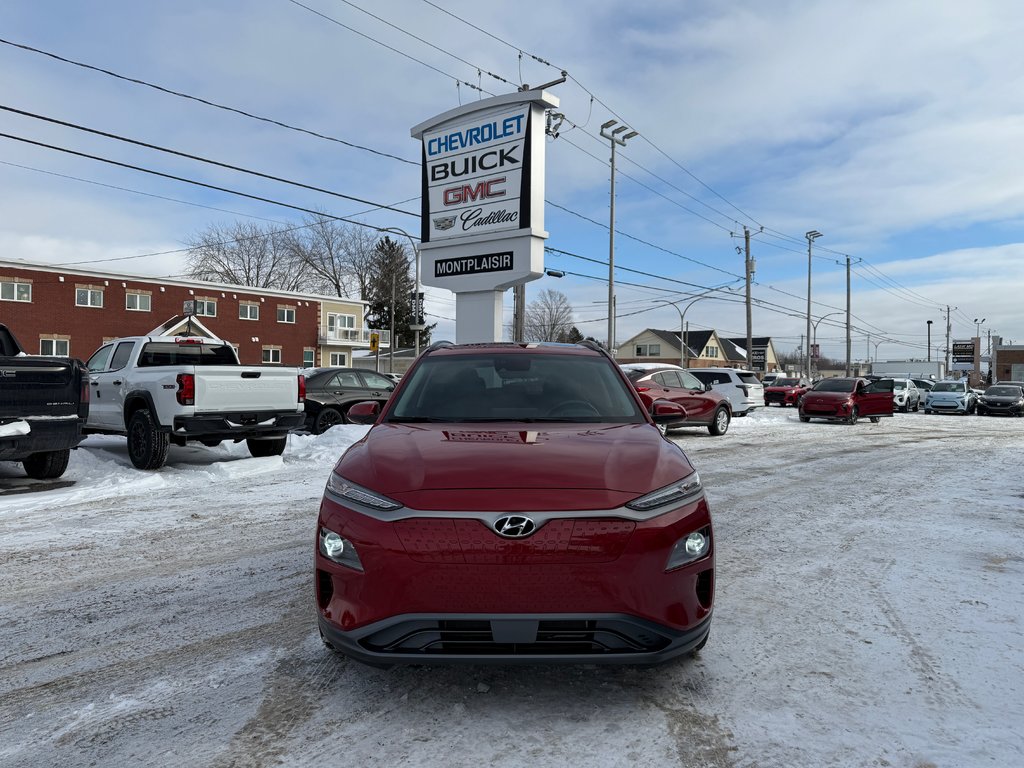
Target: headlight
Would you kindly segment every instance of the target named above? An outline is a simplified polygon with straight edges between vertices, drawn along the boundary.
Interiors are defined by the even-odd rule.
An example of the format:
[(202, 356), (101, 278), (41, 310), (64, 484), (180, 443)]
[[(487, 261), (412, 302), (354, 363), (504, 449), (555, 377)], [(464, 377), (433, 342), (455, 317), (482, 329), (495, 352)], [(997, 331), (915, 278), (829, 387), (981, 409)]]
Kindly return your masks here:
[(704, 527), (689, 534), (675, 544), (670, 554), (665, 570), (669, 571), (695, 561), (704, 557), (709, 553), (711, 546), (711, 531), (709, 527)]
[(648, 494), (640, 498), (627, 503), (626, 507), (640, 511), (646, 511), (670, 504), (677, 504), (682, 501), (695, 498), (703, 492), (702, 484), (697, 471), (671, 485)]
[(354, 545), (334, 531), (321, 527), (319, 533), (319, 550), (322, 555), (333, 562), (352, 568), (361, 572), (364, 570)]
[(393, 500), (360, 487), (354, 484), (332, 471), (327, 483), (326, 490), (331, 494), (359, 505), (380, 511), (392, 511), (403, 508), (403, 505)]

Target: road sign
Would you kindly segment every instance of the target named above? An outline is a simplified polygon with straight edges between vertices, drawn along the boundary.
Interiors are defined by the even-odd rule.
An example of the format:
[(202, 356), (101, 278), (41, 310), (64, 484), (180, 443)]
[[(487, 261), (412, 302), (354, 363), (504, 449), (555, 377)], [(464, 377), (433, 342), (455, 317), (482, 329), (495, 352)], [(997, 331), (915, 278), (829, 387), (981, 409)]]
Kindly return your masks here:
[(378, 332), (372, 332), (370, 335), (370, 351), (374, 353), (379, 353), (380, 335)]

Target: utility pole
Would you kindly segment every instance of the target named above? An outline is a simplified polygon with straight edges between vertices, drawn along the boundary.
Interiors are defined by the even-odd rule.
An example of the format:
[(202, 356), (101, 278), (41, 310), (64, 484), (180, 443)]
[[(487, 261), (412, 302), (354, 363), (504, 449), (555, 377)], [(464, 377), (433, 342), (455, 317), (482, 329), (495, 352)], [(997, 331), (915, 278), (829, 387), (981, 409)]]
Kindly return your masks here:
[(512, 341), (520, 343), (524, 341), (525, 333), (525, 314), (526, 288), (525, 284), (513, 286), (513, 296), (514, 304)]
[(745, 269), (746, 293), (745, 297), (746, 309), (746, 349), (748, 369), (753, 370), (752, 357), (752, 317), (751, 284), (752, 274), (754, 270), (750, 252), (750, 230), (744, 225), (745, 253)]
[(930, 320), (927, 320), (927, 349), (928, 347), (927, 356), (927, 361), (931, 363), (931, 327), (934, 321)]
[(851, 374), (851, 259), (848, 254), (846, 257), (846, 291), (847, 295), (846, 310), (846, 349), (845, 376), (850, 378)]
[(392, 285), (390, 315), (390, 331), (389, 354), (389, 373), (394, 373), (394, 361), (395, 333), (396, 292), (396, 285), (397, 275), (393, 266), (392, 269)]
[[(620, 125), (609, 132), (608, 129), (617, 124), (617, 120), (609, 120), (601, 126), (600, 135), (610, 141), (611, 149), (610, 168), (611, 174), (610, 197), (609, 256), (608, 303), (607, 349), (614, 356), (615, 342), (614, 257), (615, 213), (615, 165), (616, 145), (625, 146), (627, 140), (639, 135), (637, 131), (631, 131), (626, 125)], [(623, 136), (619, 136), (625, 131), (630, 131)]]
[(804, 233), (808, 243), (808, 270), (807, 301), (806, 324), (806, 338), (808, 342), (806, 346), (805, 355), (805, 368), (806, 374), (810, 379), (811, 371), (811, 352), (810, 348), (811, 330), (811, 309), (812, 295), (811, 291), (812, 261), (812, 245), (814, 240), (823, 235), (815, 229)]
[(950, 338), (951, 334), (951, 320), (950, 318), (952, 309), (947, 305), (946, 343), (945, 352), (945, 376), (949, 375), (951, 363), (950, 359), (951, 349), (951, 342)]

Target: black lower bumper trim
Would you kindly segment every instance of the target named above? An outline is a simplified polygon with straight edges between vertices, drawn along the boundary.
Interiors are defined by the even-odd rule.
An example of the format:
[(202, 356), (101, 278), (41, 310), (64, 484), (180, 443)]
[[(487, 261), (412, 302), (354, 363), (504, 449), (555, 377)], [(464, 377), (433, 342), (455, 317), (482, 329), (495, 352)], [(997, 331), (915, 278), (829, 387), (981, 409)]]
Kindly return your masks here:
[(694, 650), (704, 641), (710, 629), (711, 615), (689, 630), (681, 631), (631, 616), (619, 614), (580, 615), (417, 615), (393, 617), (349, 632), (342, 631), (322, 616), (318, 618), (321, 635), (330, 646), (355, 660), (372, 665), (449, 663), (570, 663), (655, 664), (667, 661)]

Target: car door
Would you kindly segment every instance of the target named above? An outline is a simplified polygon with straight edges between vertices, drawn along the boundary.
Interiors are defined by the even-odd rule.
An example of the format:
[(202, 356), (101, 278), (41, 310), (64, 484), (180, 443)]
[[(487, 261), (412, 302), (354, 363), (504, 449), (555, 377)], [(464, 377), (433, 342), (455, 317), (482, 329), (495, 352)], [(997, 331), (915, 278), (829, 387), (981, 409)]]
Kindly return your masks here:
[(868, 383), (862, 390), (858, 387), (859, 394), (858, 401), (858, 407), (861, 416), (893, 415), (893, 402), (894, 380), (887, 378)]
[(368, 400), (374, 400), (382, 404), (388, 399), (395, 386), (395, 382), (384, 375), (375, 372), (365, 371), (361, 371), (359, 374), (362, 380), (363, 389), (365, 390), (363, 399)]
[(702, 423), (707, 423), (711, 420), (714, 403), (706, 395), (703, 383), (686, 371), (661, 371), (657, 375), (670, 393), (667, 398), (683, 406), (687, 413), (687, 421)]
[[(123, 341), (103, 348), (91, 357), (88, 365), (104, 363), (103, 367), (94, 373), (90, 372), (91, 397), (88, 421), (90, 425), (111, 429), (125, 429), (122, 406), (125, 387), (125, 367), (135, 346), (135, 341)], [(100, 356), (107, 347), (111, 349), (109, 356)]]

